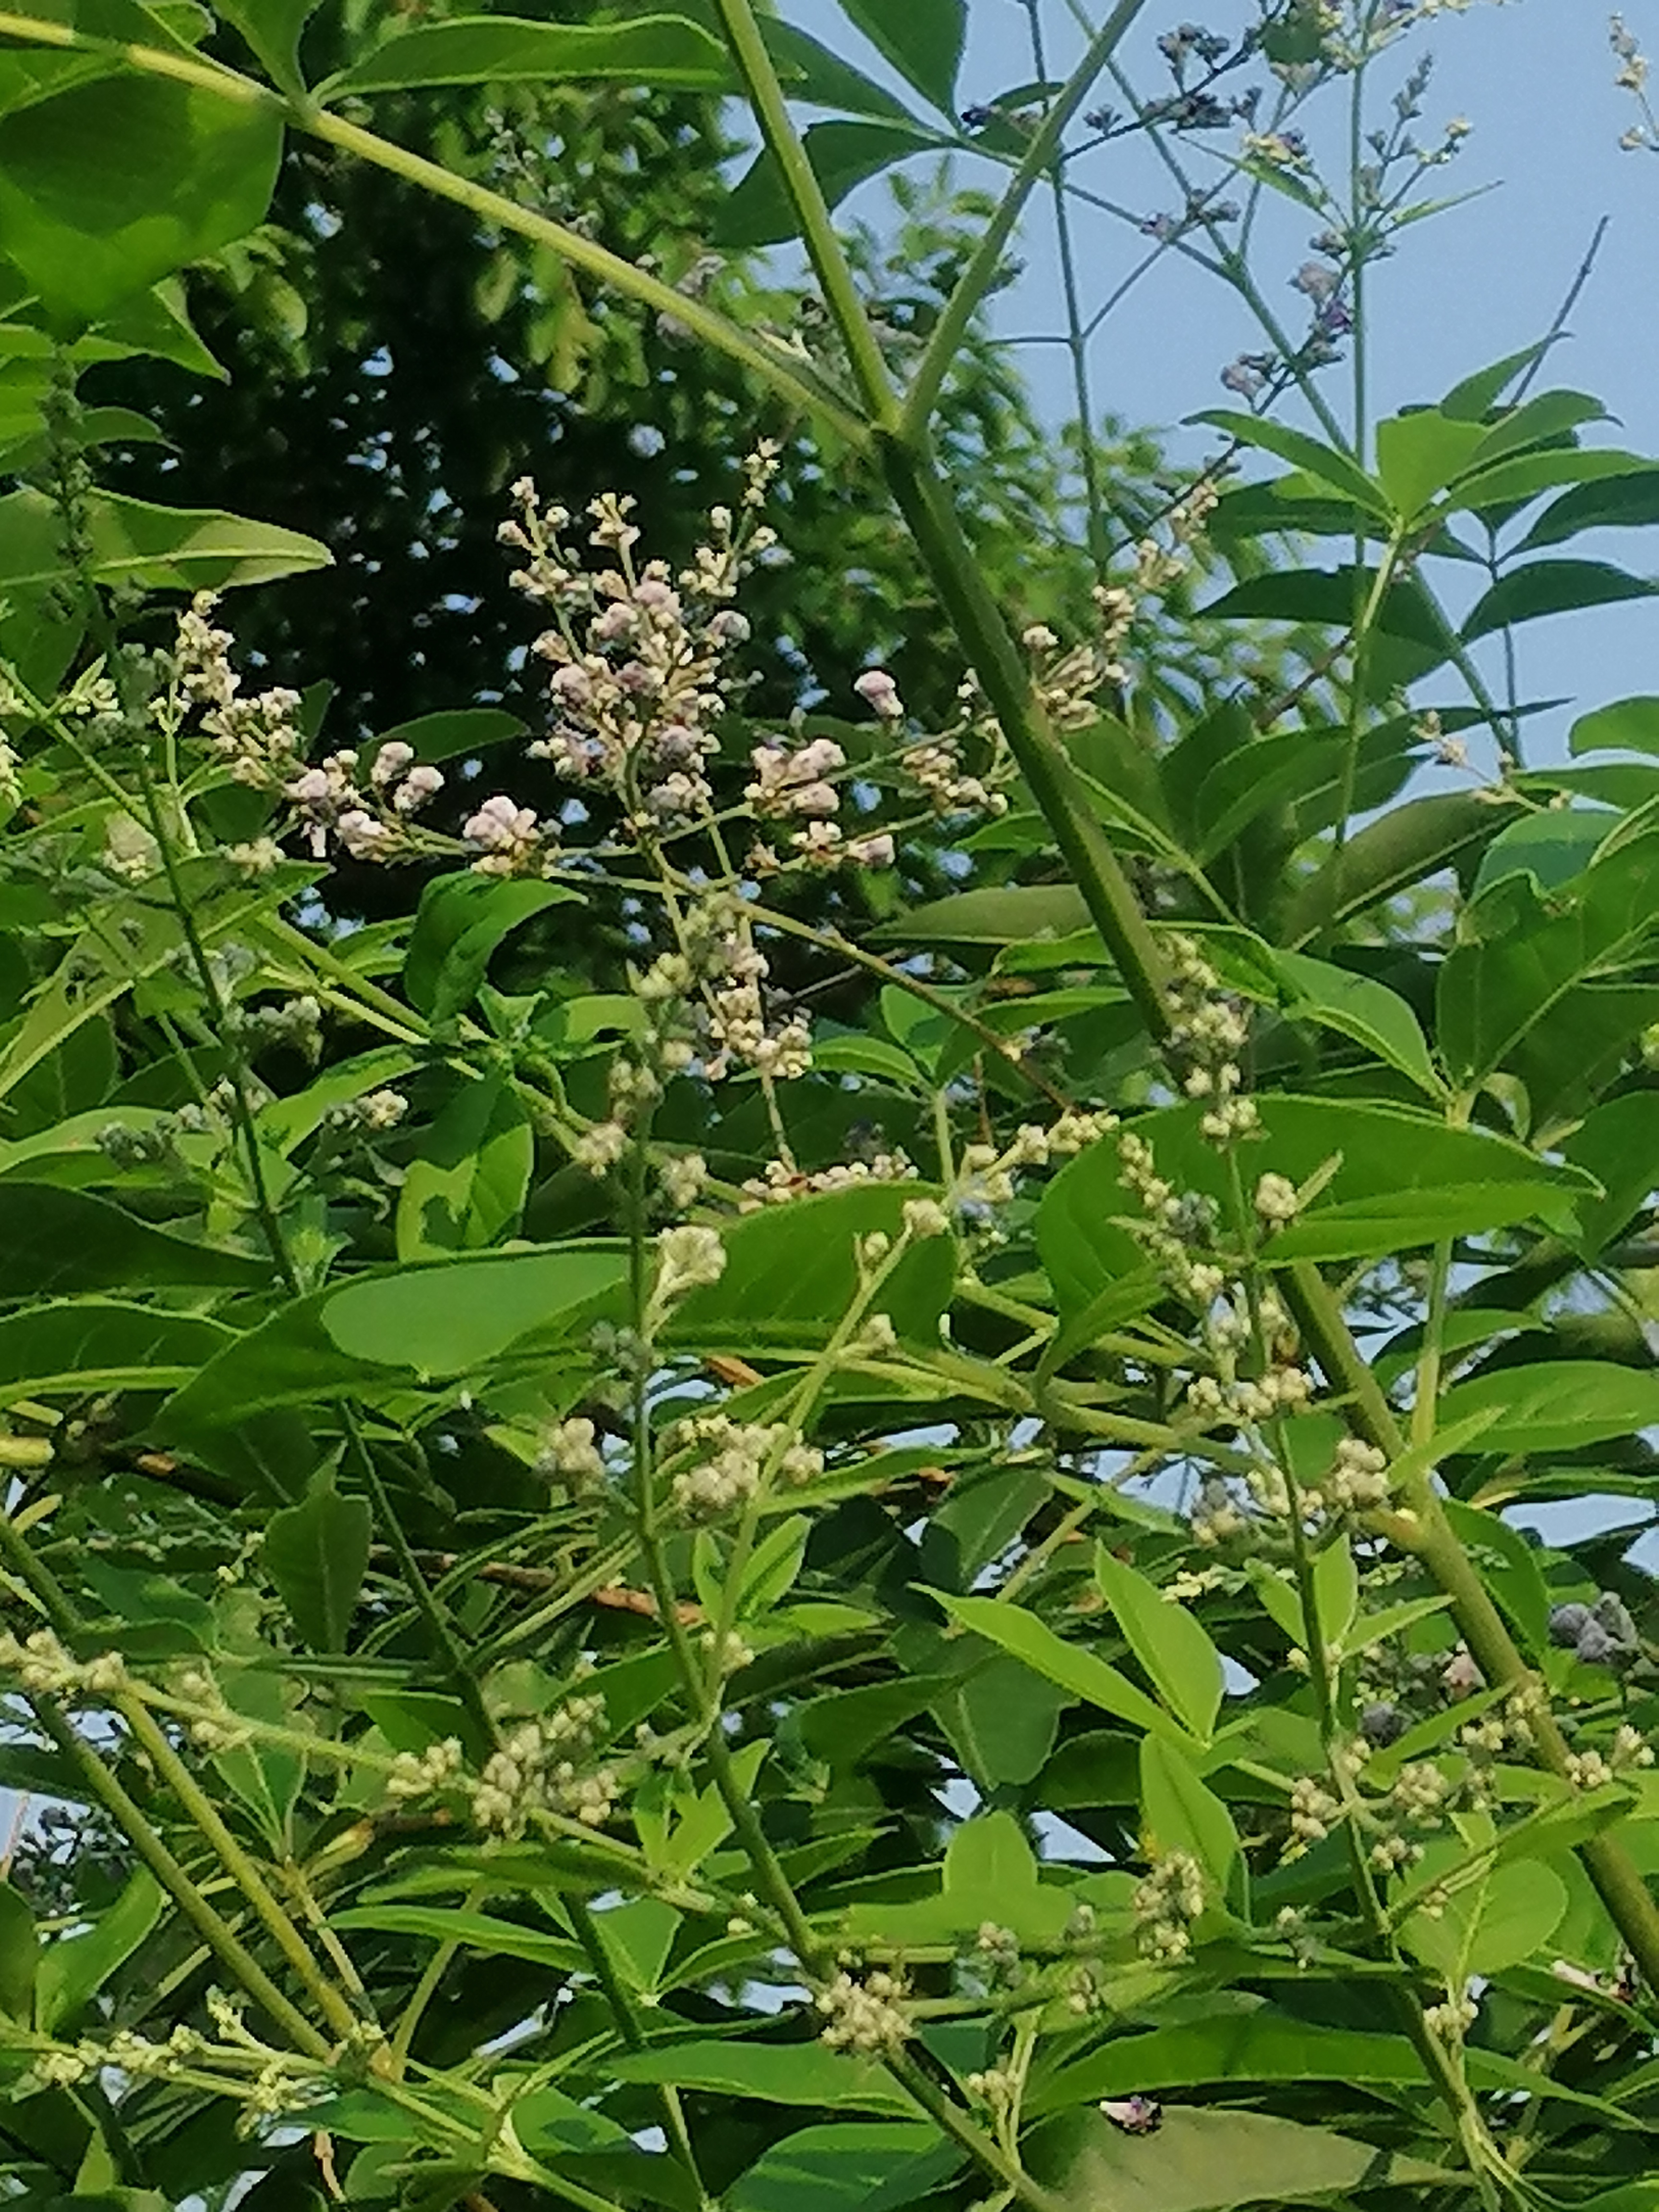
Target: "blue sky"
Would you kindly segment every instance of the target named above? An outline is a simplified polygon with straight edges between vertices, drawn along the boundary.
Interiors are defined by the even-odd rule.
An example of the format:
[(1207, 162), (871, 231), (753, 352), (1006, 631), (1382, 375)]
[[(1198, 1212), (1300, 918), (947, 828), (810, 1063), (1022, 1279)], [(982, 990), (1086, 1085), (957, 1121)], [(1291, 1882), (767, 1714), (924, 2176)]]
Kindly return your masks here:
[[(1619, 134), (1638, 118), (1634, 102), (1614, 87), (1607, 10), (1592, 0), (1478, 0), (1412, 33), (1374, 70), (1378, 122), (1397, 84), (1425, 47), (1436, 56), (1419, 134), (1428, 142), (1455, 116), (1474, 126), (1457, 161), (1435, 176), (1432, 191), (1493, 190), (1413, 229), (1371, 279), (1373, 390), (1381, 411), (1435, 398), (1462, 376), (1540, 336), (1550, 323), (1601, 216), (1611, 220), (1595, 273), (1571, 319), (1571, 341), (1557, 349), (1551, 380), (1598, 394), (1620, 420), (1590, 438), (1659, 455), (1659, 156), (1620, 151)], [(1230, 403), (1217, 380), (1222, 365), (1260, 341), (1245, 308), (1201, 271), (1170, 254), (1102, 327), (1091, 358), (1097, 405), (1169, 430), (1194, 409)], [(1581, 708), (1659, 688), (1659, 603), (1638, 602), (1537, 623), (1520, 635), (1523, 696), (1572, 696)], [(963, 104), (986, 101), (1032, 76), (1024, 0), (969, 0), (970, 43), (960, 86)], [(1050, 218), (1039, 205), (1023, 245), (1026, 274), (998, 306), (998, 327), (1010, 335), (1060, 328), (1060, 309)], [(1183, 18), (1234, 35), (1255, 12), (1244, 0), (1152, 0), (1126, 51), (1143, 87), (1160, 81), (1154, 39)], [(1096, 189), (1148, 214), (1173, 204), (1173, 187), (1144, 149), (1131, 143), (1094, 155), (1086, 179)], [(1304, 307), (1288, 281), (1308, 252), (1309, 217), (1290, 206), (1261, 232), (1261, 289), (1293, 329)], [(1142, 253), (1147, 242), (1105, 216), (1080, 216), (1078, 252), (1091, 303), (1098, 301)], [(1068, 409), (1068, 373), (1058, 347), (1024, 348), (1024, 366), (1047, 410)], [(858, 46), (835, 0), (786, 0), (785, 12), (850, 56)], [(1659, 573), (1659, 532), (1620, 532), (1573, 549)], [(1065, 0), (1045, 0), (1052, 58), (1069, 61), (1079, 40)], [(1643, 44), (1659, 46), (1659, 0), (1626, 0), (1625, 19)], [(1197, 459), (1204, 434), (1176, 431), (1171, 450)], [(1346, 406), (1346, 370), (1327, 371), (1333, 401)], [(868, 187), (851, 205), (877, 218), (881, 195)], [(1339, 121), (1329, 94), (1322, 106), (1328, 129)]]

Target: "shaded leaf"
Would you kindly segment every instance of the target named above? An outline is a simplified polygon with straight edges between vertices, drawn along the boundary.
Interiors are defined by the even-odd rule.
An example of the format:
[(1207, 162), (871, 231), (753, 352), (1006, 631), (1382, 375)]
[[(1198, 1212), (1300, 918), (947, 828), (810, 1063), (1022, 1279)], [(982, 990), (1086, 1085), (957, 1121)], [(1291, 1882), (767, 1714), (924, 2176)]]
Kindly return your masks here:
[(343, 1651), (368, 1563), (374, 1520), (367, 1500), (339, 1493), (330, 1483), (314, 1485), (304, 1500), (276, 1514), (266, 1527), (260, 1558), (301, 1639), (313, 1651)]

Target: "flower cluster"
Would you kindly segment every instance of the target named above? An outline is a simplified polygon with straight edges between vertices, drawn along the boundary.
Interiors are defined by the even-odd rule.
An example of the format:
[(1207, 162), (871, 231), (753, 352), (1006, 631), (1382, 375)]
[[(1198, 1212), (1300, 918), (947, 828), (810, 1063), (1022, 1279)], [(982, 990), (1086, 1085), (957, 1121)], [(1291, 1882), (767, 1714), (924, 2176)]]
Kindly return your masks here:
[(522, 1833), (538, 1813), (550, 1813), (597, 1829), (608, 1820), (620, 1788), (616, 1771), (607, 1766), (592, 1767), (582, 1764), (603, 1738), (605, 1698), (591, 1695), (569, 1698), (551, 1714), (522, 1722), (512, 1729), (486, 1763), (472, 1793), (472, 1815), (480, 1826), (512, 1837)]
[[(975, 675), (970, 672), (957, 688), (958, 719), (951, 731), (907, 746), (896, 757), (903, 779), (939, 817), (975, 811), (999, 816), (1007, 811), (1008, 798), (997, 786), (1006, 750), (1000, 726), (989, 713)], [(908, 717), (894, 678), (884, 669), (871, 669), (857, 678), (854, 688), (882, 721), (896, 731)], [(963, 745), (974, 739), (990, 751), (992, 765), (984, 776), (969, 773), (964, 767)]]
[(784, 1160), (769, 1160), (761, 1176), (747, 1179), (743, 1184), (739, 1211), (749, 1212), (808, 1194), (853, 1188), (865, 1183), (900, 1182), (917, 1179), (918, 1170), (902, 1150), (874, 1153), (867, 1159), (833, 1164), (826, 1168), (805, 1173)]
[(695, 1415), (675, 1425), (670, 1440), (673, 1449), (695, 1451), (697, 1463), (674, 1474), (671, 1493), (675, 1509), (687, 1517), (702, 1518), (723, 1513), (755, 1498), (772, 1472), (793, 1485), (811, 1481), (823, 1472), (823, 1453), (797, 1439), (787, 1425), (742, 1423), (719, 1413)]
[(573, 1416), (553, 1425), (543, 1437), (535, 1462), (535, 1472), (545, 1479), (558, 1478), (577, 1491), (590, 1488), (603, 1480), (605, 1463), (597, 1441), (595, 1423), (586, 1416)]
[(1152, 1957), (1171, 1963), (1186, 1958), (1191, 1951), (1190, 1926), (1205, 1911), (1208, 1891), (1202, 1869), (1188, 1852), (1175, 1850), (1156, 1856), (1146, 1878), (1137, 1886), (1132, 1902), (1140, 1947)]
[(438, 1795), (456, 1780), (462, 1771), (464, 1755), (460, 1741), (453, 1737), (432, 1743), (420, 1753), (402, 1752), (395, 1756), (385, 1782), (386, 1794), (397, 1802), (413, 1802)]
[(0, 1631), (0, 1671), (15, 1676), (24, 1692), (79, 1701), (93, 1700), (121, 1692), (129, 1684), (125, 1662), (118, 1652), (109, 1651), (84, 1662), (76, 1659), (52, 1629), (37, 1629), (21, 1642), (9, 1631)]
[(179, 1668), (172, 1678), (172, 1690), (179, 1702), (191, 1709), (185, 1719), (191, 1741), (210, 1753), (222, 1753), (243, 1747), (252, 1739), (246, 1721), (230, 1706), (211, 1670), (198, 1662)]
[(883, 1970), (872, 1971), (860, 1980), (843, 1969), (816, 1998), (816, 2008), (826, 2019), (819, 2039), (830, 2048), (862, 2055), (896, 2054), (912, 2034), (911, 2023), (902, 2002), (906, 1992), (902, 1979)]
[[(744, 793), (757, 814), (769, 818), (801, 823), (790, 839), (791, 850), (804, 861), (820, 867), (848, 863), (867, 867), (890, 866), (896, 855), (892, 835), (878, 831), (848, 839), (836, 817), (842, 802), (835, 778), (847, 765), (844, 750), (832, 738), (819, 736), (793, 750), (779, 739), (753, 749), (750, 757), (756, 775)], [(749, 855), (749, 866), (757, 874), (770, 872), (781, 865), (780, 855), (770, 845), (757, 842)]]
[(554, 714), (546, 734), (530, 748), (573, 783), (605, 787), (623, 802), (628, 827), (638, 836), (668, 831), (708, 818), (714, 798), (705, 767), (719, 747), (710, 724), (730, 703), (735, 684), (727, 660), (750, 637), (749, 623), (732, 603), (749, 563), (776, 545), (775, 532), (753, 520), (778, 466), (778, 447), (765, 441), (748, 459), (740, 514), (721, 507), (711, 513), (709, 536), (678, 577), (665, 562), (635, 558), (641, 534), (631, 499), (603, 493), (587, 508), (588, 545), (600, 558), (589, 569), (565, 540), (573, 519), (562, 506), (543, 506), (532, 480), (522, 477), (511, 489), (515, 515), (499, 528), (499, 541), (523, 556), (513, 580), (529, 600), (552, 617), (533, 649), (550, 667), (548, 688)]
[[(313, 858), (325, 857), (331, 836), (349, 857), (364, 861), (410, 858), (421, 848), (410, 822), (443, 788), (444, 778), (438, 769), (416, 762), (413, 749), (399, 739), (380, 745), (364, 774), (356, 749), (338, 749), (314, 765), (303, 764), (303, 739), (297, 723), (301, 695), (280, 686), (246, 699), (228, 653), (234, 640), (211, 621), (216, 595), (202, 592), (179, 619), (171, 667), (174, 693), (186, 711), (198, 712), (200, 730), (234, 781), (285, 797)], [(276, 847), (268, 839), (235, 851), (240, 864), (258, 873), (275, 863)]]
[(1165, 940), (1171, 967), (1171, 1050), (1187, 1067), (1182, 1086), (1188, 1097), (1208, 1102), (1200, 1124), (1204, 1136), (1220, 1146), (1255, 1129), (1258, 1119), (1254, 1102), (1240, 1094), (1243, 1078), (1238, 1061), (1249, 1038), (1249, 1022), (1240, 1005), (1222, 992), (1219, 978), (1191, 937), (1172, 933)]

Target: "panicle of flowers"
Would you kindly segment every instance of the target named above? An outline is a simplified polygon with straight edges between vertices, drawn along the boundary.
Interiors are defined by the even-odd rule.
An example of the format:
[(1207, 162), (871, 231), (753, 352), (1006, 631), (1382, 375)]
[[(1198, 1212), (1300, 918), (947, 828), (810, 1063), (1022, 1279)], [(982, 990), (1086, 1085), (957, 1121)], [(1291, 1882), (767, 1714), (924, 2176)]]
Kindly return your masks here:
[(1304, 1776), (1292, 1784), (1289, 1804), (1290, 1838), (1281, 1854), (1281, 1863), (1290, 1863), (1305, 1855), (1313, 1844), (1326, 1839), (1344, 1814), (1341, 1802), (1318, 1777)]
[(771, 1470), (792, 1486), (809, 1482), (823, 1473), (823, 1453), (797, 1438), (787, 1425), (742, 1423), (719, 1413), (695, 1415), (675, 1424), (669, 1440), (673, 1451), (688, 1450), (696, 1454), (696, 1464), (675, 1473), (671, 1488), (674, 1508), (687, 1518), (709, 1518), (748, 1503), (760, 1492)]
[(236, 781), (263, 787), (278, 787), (293, 772), (303, 743), (296, 722), (301, 695), (279, 686), (249, 698), (241, 696), (241, 678), (229, 658), (234, 637), (211, 620), (219, 596), (204, 590), (178, 617), (173, 658), (173, 680), (184, 704), (199, 712), (199, 728)]
[(42, 1627), (20, 1640), (9, 1631), (0, 1631), (0, 1672), (14, 1675), (24, 1691), (84, 1703), (121, 1692), (129, 1686), (125, 1662), (118, 1652), (108, 1651), (85, 1661), (77, 1660), (52, 1630)]
[(1629, 92), (1638, 101), (1642, 119), (1622, 132), (1619, 142), (1622, 149), (1659, 151), (1659, 128), (1646, 90), (1650, 65), (1636, 36), (1631, 32), (1621, 15), (1615, 14), (1610, 20), (1609, 40), (1619, 64), (1613, 82), (1620, 89)]
[(806, 1073), (811, 1066), (811, 1032), (805, 1017), (793, 1012), (776, 1023), (769, 1019), (763, 986), (771, 965), (755, 942), (751, 925), (740, 901), (716, 895), (690, 908), (683, 925), (690, 981), (694, 981), (698, 997), (698, 1018), (705, 1033), (704, 1072), (711, 1080), (720, 1081), (736, 1066), (745, 1066), (775, 1080), (790, 1080)]
[(522, 1834), (538, 1812), (550, 1813), (596, 1829), (605, 1825), (619, 1792), (619, 1778), (613, 1767), (587, 1764), (604, 1734), (605, 1699), (593, 1694), (570, 1698), (550, 1714), (523, 1721), (505, 1732), (500, 1748), (489, 1758), (472, 1790), (472, 1815), (480, 1826), (510, 1837)]
[(1358, 1438), (1345, 1437), (1337, 1444), (1334, 1462), (1322, 1486), (1327, 1501), (1339, 1510), (1352, 1512), (1372, 1511), (1386, 1504), (1390, 1495), (1387, 1454)]
[(681, 1224), (662, 1230), (657, 1239), (657, 1268), (648, 1310), (653, 1321), (659, 1321), (673, 1304), (696, 1289), (717, 1284), (725, 1270), (727, 1255), (718, 1231), (707, 1225)]
[(182, 1715), (191, 1741), (209, 1753), (222, 1753), (241, 1748), (252, 1740), (246, 1721), (230, 1706), (211, 1670), (200, 1663), (191, 1663), (174, 1671), (171, 1685), (175, 1698), (188, 1710)]
[(776, 445), (764, 441), (746, 462), (740, 515), (722, 506), (710, 512), (708, 536), (678, 576), (666, 562), (635, 557), (641, 535), (631, 498), (605, 492), (589, 503), (587, 545), (599, 557), (591, 568), (567, 540), (573, 517), (560, 505), (544, 506), (532, 479), (522, 477), (511, 489), (515, 514), (499, 527), (499, 541), (522, 556), (513, 580), (532, 603), (553, 616), (533, 649), (550, 667), (548, 686), (553, 716), (546, 733), (529, 748), (572, 782), (607, 788), (623, 802), (629, 828), (636, 835), (672, 830), (707, 817), (714, 799), (705, 766), (719, 746), (710, 722), (731, 705), (738, 684), (728, 663), (750, 636), (748, 622), (732, 603), (750, 564), (776, 548), (776, 533), (753, 520), (778, 466)]
[(902, 1978), (884, 1970), (873, 1970), (860, 1978), (843, 1969), (816, 1997), (816, 2009), (825, 2017), (819, 2039), (830, 2048), (867, 2056), (897, 2053), (914, 2032), (902, 2002), (907, 1992)]
[(1167, 547), (1149, 534), (1137, 544), (1134, 591), (1144, 597), (1161, 594), (1190, 571), (1192, 550), (1219, 501), (1219, 491), (1212, 477), (1200, 477), (1164, 516), (1170, 542)]
[(543, 1435), (534, 1465), (535, 1472), (544, 1479), (559, 1479), (578, 1492), (589, 1489), (603, 1481), (605, 1467), (594, 1422), (586, 1416), (571, 1416), (552, 1425)]
[(1140, 1948), (1149, 1956), (1171, 1963), (1185, 1959), (1192, 1949), (1190, 1927), (1203, 1913), (1207, 1901), (1207, 1886), (1202, 1869), (1190, 1853), (1177, 1850), (1158, 1855), (1133, 1895), (1132, 1906)]
[(1107, 1111), (1088, 1112), (1073, 1109), (1064, 1111), (1052, 1125), (1022, 1124), (1004, 1147), (977, 1140), (964, 1146), (950, 1195), (951, 1205), (961, 1213), (981, 1216), (1012, 1200), (1021, 1170), (1048, 1164), (1055, 1158), (1071, 1157), (1117, 1127), (1117, 1116)]
[[(957, 688), (957, 720), (953, 728), (938, 736), (910, 744), (895, 755), (895, 764), (902, 777), (939, 817), (975, 812), (998, 817), (1006, 812), (1010, 801), (998, 784), (1006, 771), (1008, 756), (1000, 724), (990, 711), (975, 675), (970, 670)], [(898, 732), (908, 718), (895, 678), (885, 669), (867, 670), (855, 680), (854, 690), (883, 722)], [(983, 775), (970, 774), (964, 766), (964, 745), (972, 741), (990, 757)]]
[(410, 1803), (440, 1795), (458, 1780), (464, 1768), (464, 1750), (459, 1740), (453, 1737), (432, 1743), (420, 1753), (406, 1752), (396, 1753), (384, 1783), (385, 1793), (396, 1802)]
[(751, 1212), (769, 1205), (784, 1203), (802, 1195), (853, 1188), (862, 1184), (916, 1180), (919, 1171), (902, 1149), (894, 1148), (853, 1162), (837, 1163), (805, 1174), (789, 1162), (775, 1158), (768, 1162), (761, 1176), (744, 1180), (738, 1211)]
[(1204, 1136), (1222, 1146), (1258, 1127), (1255, 1102), (1241, 1094), (1243, 1074), (1239, 1061), (1249, 1039), (1249, 1020), (1238, 1002), (1223, 992), (1219, 978), (1193, 939), (1175, 932), (1164, 939), (1171, 969), (1170, 1048), (1187, 1066), (1182, 1085), (1188, 1097), (1207, 1101), (1200, 1125)]
[[(380, 746), (364, 777), (356, 749), (340, 749), (307, 767), (297, 721), (301, 695), (281, 686), (246, 698), (230, 657), (233, 635), (212, 622), (217, 596), (201, 592), (179, 618), (171, 665), (174, 695), (186, 712), (196, 711), (200, 732), (237, 781), (285, 797), (312, 857), (324, 858), (331, 836), (349, 857), (364, 861), (407, 858), (420, 848), (410, 822), (444, 787), (441, 771), (416, 761), (413, 749), (399, 739)], [(237, 849), (243, 866), (274, 866), (274, 847), (269, 840)]]
[(1206, 1310), (1224, 1288), (1228, 1275), (1213, 1256), (1219, 1212), (1213, 1200), (1200, 1193), (1176, 1193), (1172, 1183), (1158, 1173), (1152, 1146), (1131, 1127), (1118, 1136), (1120, 1174), (1124, 1185), (1139, 1203), (1146, 1218), (1128, 1226), (1174, 1289), (1200, 1310)]

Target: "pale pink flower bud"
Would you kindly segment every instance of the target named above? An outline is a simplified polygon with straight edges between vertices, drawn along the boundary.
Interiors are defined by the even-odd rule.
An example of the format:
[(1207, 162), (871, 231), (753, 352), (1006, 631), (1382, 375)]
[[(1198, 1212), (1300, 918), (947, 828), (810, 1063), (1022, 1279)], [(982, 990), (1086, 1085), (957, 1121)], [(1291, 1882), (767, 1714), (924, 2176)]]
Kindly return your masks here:
[(371, 781), (377, 788), (384, 788), (398, 779), (412, 764), (416, 757), (414, 749), (405, 742), (394, 740), (383, 744), (377, 754), (371, 770)]
[(532, 809), (518, 807), (509, 797), (497, 794), (488, 799), (464, 825), (462, 835), (467, 842), (486, 850), (501, 850), (526, 842), (533, 837), (538, 817)]
[(875, 669), (864, 672), (855, 679), (854, 689), (879, 717), (888, 720), (898, 720), (904, 712), (895, 678), (884, 670)]

